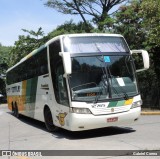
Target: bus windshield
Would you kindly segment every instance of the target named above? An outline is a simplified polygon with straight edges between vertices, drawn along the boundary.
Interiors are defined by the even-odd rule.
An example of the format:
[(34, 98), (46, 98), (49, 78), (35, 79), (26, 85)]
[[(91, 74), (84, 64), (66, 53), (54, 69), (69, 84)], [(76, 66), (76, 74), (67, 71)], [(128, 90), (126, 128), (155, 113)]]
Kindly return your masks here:
[(72, 73), (69, 77), (70, 89), (73, 102), (74, 101), (81, 101), (92, 102), (109, 99), (122, 98), (127, 99), (132, 96), (134, 96), (138, 94), (138, 90), (135, 75), (135, 70), (134, 70), (132, 57), (129, 55), (114, 55), (110, 56), (106, 55), (95, 55), (93, 56), (80, 56), (72, 57)]

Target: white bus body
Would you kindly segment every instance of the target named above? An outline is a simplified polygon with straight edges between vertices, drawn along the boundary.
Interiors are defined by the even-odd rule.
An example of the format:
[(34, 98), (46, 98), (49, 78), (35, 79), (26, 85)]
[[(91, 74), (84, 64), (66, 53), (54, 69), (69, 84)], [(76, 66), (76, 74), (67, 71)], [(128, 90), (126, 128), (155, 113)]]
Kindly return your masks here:
[(12, 110), (14, 115), (18, 117), (20, 114), (45, 122), (46, 126), (49, 131), (53, 131), (60, 127), (72, 131), (79, 131), (104, 127), (121, 125), (133, 122), (139, 118), (142, 104), (136, 80), (136, 72), (133, 60), (132, 59), (132, 53), (142, 53), (145, 62), (143, 70), (149, 68), (149, 60), (148, 53), (143, 50), (135, 50), (131, 52), (123, 37), (121, 35), (113, 34), (70, 34), (66, 35), (62, 35), (52, 39), (43, 46), (29, 54), (18, 63), (7, 71), (7, 97), (9, 110)]

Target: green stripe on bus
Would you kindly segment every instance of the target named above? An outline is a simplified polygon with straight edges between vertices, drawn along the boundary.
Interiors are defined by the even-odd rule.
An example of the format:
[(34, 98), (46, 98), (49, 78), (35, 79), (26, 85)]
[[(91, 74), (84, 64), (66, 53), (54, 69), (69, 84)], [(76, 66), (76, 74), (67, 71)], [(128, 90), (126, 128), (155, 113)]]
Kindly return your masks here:
[(126, 105), (126, 101), (128, 105), (132, 103), (133, 99), (129, 99), (129, 100), (115, 101), (109, 103), (108, 107), (114, 107), (118, 106), (116, 107), (121, 106), (125, 106)]
[(115, 107), (116, 106), (118, 102), (116, 101), (112, 102), (110, 102), (108, 106), (109, 107)]
[(116, 106), (124, 106), (125, 100), (121, 100), (123, 101), (118, 101), (118, 102)]
[(26, 96), (26, 104), (27, 102), (29, 106), (28, 110), (27, 108), (29, 114), (30, 114), (31, 117), (34, 117), (35, 106), (36, 100), (37, 86), (38, 81), (38, 77), (37, 77), (27, 80)]

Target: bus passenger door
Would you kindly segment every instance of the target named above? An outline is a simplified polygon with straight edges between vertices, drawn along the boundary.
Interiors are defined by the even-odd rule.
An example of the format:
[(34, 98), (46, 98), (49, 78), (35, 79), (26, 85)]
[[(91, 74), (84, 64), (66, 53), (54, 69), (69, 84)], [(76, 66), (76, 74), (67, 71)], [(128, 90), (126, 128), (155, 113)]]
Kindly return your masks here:
[(59, 54), (60, 51), (61, 53), (61, 45), (60, 40), (57, 40), (55, 41), (49, 45), (49, 55), (50, 67), (51, 81), (53, 88), (53, 97), (52, 104), (51, 104), (53, 107), (53, 120), (55, 125), (61, 127), (67, 128), (67, 121), (69, 110), (69, 103), (66, 84), (66, 79), (63, 77), (64, 71), (63, 65), (62, 58)]
[(56, 70), (56, 89), (57, 91), (55, 93), (57, 104), (59, 111), (57, 115), (57, 119), (58, 119), (59, 126), (66, 127), (67, 129), (69, 122), (66, 122), (70, 119), (67, 119), (67, 115), (69, 112), (69, 102), (68, 95), (67, 91), (66, 80), (63, 76), (64, 75), (64, 71), (62, 61), (57, 65)]

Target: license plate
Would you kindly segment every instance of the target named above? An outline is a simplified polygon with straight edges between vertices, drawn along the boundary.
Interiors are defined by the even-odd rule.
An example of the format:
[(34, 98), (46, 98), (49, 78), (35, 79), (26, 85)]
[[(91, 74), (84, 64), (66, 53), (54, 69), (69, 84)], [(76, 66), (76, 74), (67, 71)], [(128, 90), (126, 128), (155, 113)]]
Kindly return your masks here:
[(108, 117), (107, 122), (114, 122), (118, 121), (118, 117), (114, 117), (113, 118), (109, 118)]

